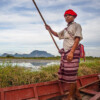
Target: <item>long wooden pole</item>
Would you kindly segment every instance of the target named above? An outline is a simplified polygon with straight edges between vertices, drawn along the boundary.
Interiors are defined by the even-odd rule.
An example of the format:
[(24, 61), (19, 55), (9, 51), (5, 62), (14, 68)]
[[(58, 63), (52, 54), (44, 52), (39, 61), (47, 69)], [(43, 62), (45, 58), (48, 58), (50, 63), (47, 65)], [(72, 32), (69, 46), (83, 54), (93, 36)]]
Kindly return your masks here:
[[(37, 6), (36, 2), (34, 1), (36, 0), (32, 0), (37, 10), (43, 21), (46, 26), (46, 22), (43, 17), (38, 7)], [(59, 52), (59, 48), (54, 38), (53, 37), (51, 32), (49, 31), (51, 37), (54, 43), (58, 50)]]

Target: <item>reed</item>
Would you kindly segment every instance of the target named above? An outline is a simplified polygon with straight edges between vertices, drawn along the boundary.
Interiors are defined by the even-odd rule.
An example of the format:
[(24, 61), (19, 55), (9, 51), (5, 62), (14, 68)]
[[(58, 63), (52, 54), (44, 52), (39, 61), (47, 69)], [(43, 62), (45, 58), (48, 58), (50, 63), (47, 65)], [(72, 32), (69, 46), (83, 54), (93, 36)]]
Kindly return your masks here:
[[(54, 65), (46, 67), (42, 66), (41, 67), (39, 71), (35, 71), (24, 67), (20, 67), (16, 65), (14, 66), (13, 67), (11, 63), (7, 63), (3, 62), (1, 66), (0, 64), (0, 86), (1, 88), (5, 87), (16, 86), (20, 85), (31, 84), (36, 83), (50, 81), (59, 79), (58, 78), (57, 74), (59, 67), (59, 65)], [(78, 72), (78, 76), (80, 76), (92, 74), (100, 73), (100, 59), (89, 60), (89, 59), (85, 62), (81, 61), (80, 64), (80, 66)]]

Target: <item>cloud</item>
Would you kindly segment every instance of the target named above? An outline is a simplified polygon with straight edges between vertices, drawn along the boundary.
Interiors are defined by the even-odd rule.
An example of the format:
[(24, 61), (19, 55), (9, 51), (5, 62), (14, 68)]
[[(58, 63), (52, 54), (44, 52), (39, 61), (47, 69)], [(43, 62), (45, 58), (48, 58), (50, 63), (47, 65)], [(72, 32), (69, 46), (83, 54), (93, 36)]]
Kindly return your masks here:
[[(57, 49), (56, 48), (52, 41), (52, 40), (48, 32), (45, 28), (43, 22), (38, 13), (32, 1), (26, 0), (11, 0), (5, 1), (7, 0), (1, 0), (0, 7), (0, 14), (1, 12), (0, 19), (0, 45), (2, 49), (0, 51), (1, 53), (8, 52), (29, 52), (36, 49), (41, 50), (47, 50), (47, 51), (56, 55), (58, 55)], [(49, 0), (47, 4), (46, 0), (35, 0), (46, 21), (54, 30), (58, 32), (59, 31), (66, 27), (66, 23), (63, 16), (65, 10), (70, 8), (75, 10), (78, 14), (78, 17), (76, 18), (76, 22), (80, 23), (82, 26), (83, 30), (83, 34), (84, 38), (82, 41), (82, 42), (85, 46), (87, 54), (86, 52), (86, 54), (89, 55), (97, 56), (98, 54), (100, 56), (99, 52), (100, 48), (100, 42), (99, 38), (100, 36), (99, 32), (100, 30), (99, 26), (100, 20), (99, 15), (100, 15), (99, 11), (100, 9), (100, 5), (99, 0), (73, 0)], [(62, 41), (59, 41), (59, 39), (55, 38), (60, 48), (62, 48)], [(93, 55), (92, 52), (97, 52)], [(91, 49), (91, 48), (95, 48), (96, 49)]]
[[(85, 42), (86, 40), (88, 46), (88, 42), (91, 42), (93, 44), (94, 43), (98, 43), (99, 47), (100, 45), (100, 33), (99, 35), (100, 30), (99, 26), (100, 18), (98, 17), (95, 18), (91, 20), (88, 20), (84, 26), (83, 24), (83, 28), (84, 40)], [(96, 46), (95, 44), (94, 46)]]

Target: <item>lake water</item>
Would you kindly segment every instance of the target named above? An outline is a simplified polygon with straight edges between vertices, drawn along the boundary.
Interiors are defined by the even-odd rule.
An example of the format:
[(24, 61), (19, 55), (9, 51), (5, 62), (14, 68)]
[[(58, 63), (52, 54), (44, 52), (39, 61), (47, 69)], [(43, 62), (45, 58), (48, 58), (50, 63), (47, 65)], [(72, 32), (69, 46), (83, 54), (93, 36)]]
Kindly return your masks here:
[(56, 64), (57, 65), (61, 62), (57, 60), (39, 60), (25, 59), (9, 59), (11, 60), (7, 59), (3, 59), (5, 60), (0, 60), (0, 65), (5, 64), (6, 65), (7, 64), (11, 64), (13, 66), (17, 65), (18, 66), (22, 67), (31, 68), (35, 70), (39, 69), (41, 65), (42, 66), (46, 66), (44, 67), (51, 65), (55, 65)]

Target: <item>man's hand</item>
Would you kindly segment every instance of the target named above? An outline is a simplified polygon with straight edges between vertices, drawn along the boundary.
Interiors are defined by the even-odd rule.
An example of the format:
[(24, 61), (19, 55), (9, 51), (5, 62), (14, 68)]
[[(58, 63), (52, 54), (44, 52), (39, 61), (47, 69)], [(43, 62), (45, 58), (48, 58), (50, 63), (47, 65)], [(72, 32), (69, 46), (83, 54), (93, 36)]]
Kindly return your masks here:
[(74, 52), (77, 47), (79, 43), (80, 39), (81, 38), (77, 37), (76, 36), (74, 44), (67, 56), (67, 61), (71, 62), (73, 59)]
[(46, 24), (45, 27), (47, 30), (55, 36), (58, 37), (58, 36), (57, 32), (53, 31), (51, 27), (50, 26)]
[(48, 31), (51, 31), (51, 27), (50, 26), (46, 24), (45, 27)]
[(70, 51), (67, 56), (67, 61), (71, 62), (73, 59), (73, 52)]

